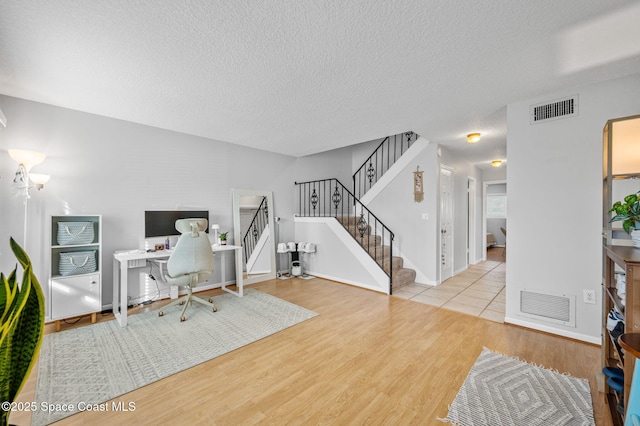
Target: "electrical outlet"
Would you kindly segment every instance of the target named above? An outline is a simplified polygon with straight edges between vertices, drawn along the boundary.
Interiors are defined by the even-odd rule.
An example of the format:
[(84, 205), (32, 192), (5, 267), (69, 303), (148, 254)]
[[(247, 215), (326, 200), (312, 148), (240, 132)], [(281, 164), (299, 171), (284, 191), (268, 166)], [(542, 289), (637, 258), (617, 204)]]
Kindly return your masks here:
[(584, 303), (595, 304), (596, 304), (596, 297), (595, 290), (588, 289), (584, 289), (583, 292), (583, 299)]

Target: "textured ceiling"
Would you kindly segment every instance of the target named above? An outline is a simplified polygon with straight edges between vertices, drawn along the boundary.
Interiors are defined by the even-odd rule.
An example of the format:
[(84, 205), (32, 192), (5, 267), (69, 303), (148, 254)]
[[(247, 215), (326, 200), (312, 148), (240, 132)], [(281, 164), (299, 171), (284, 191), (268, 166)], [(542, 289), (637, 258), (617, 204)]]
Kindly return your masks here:
[[(454, 1), (446, 0), (343, 1), (293, 0), (287, 1), (223, 0), (162, 1), (82, 0), (0, 0), (0, 93), (46, 103), (280, 153), (300, 156), (358, 143), (410, 129), (457, 152), (463, 150), (470, 160), (479, 164), (506, 156), (506, 104), (564, 88), (572, 87), (640, 72), (640, 5), (637, 1), (565, 0), (517, 0)], [(486, 135), (481, 143), (471, 147), (463, 141), (465, 133), (478, 130)]]

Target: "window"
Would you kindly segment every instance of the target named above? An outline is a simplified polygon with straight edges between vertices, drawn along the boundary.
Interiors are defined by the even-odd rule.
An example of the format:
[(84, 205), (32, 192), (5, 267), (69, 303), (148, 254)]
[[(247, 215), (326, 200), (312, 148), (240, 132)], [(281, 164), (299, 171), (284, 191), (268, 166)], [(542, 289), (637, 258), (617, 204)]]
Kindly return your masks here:
[(507, 194), (487, 194), (487, 218), (495, 218), (506, 219), (507, 215)]

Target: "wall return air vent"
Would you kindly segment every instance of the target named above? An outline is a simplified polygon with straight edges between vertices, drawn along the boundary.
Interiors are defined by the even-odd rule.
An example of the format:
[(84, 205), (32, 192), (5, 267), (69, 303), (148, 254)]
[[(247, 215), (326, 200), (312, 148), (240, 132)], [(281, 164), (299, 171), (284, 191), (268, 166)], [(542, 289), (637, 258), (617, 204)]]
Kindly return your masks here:
[(530, 123), (535, 124), (540, 122), (572, 117), (578, 115), (578, 95), (574, 95), (569, 97), (549, 102), (532, 105), (530, 107)]
[(575, 305), (576, 299), (575, 295), (559, 294), (554, 294), (537, 290), (523, 289), (520, 293), (520, 314), (527, 317), (568, 326), (575, 327)]

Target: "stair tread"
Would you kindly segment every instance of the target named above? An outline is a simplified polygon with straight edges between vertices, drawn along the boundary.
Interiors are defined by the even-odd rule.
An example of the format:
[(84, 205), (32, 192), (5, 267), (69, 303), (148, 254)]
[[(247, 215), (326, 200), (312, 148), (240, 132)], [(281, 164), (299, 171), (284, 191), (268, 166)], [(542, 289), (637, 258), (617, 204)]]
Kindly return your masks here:
[(406, 268), (402, 268), (397, 272), (393, 273), (392, 282), (393, 287), (397, 289), (401, 287), (415, 282), (416, 274), (416, 270)]
[[(415, 282), (416, 274), (415, 270), (408, 268), (404, 268), (404, 259), (400, 256), (391, 256), (391, 250), (390, 245), (382, 245), (382, 237), (371, 233), (371, 227), (368, 225), (364, 235), (360, 237), (357, 227), (357, 221), (361, 218), (358, 216), (341, 216), (343, 217), (335, 217), (355, 239), (363, 249), (369, 253), (388, 275), (391, 266), (392, 274), (392, 284), (395, 289)], [(392, 257), (391, 262), (389, 262), (389, 257)]]

